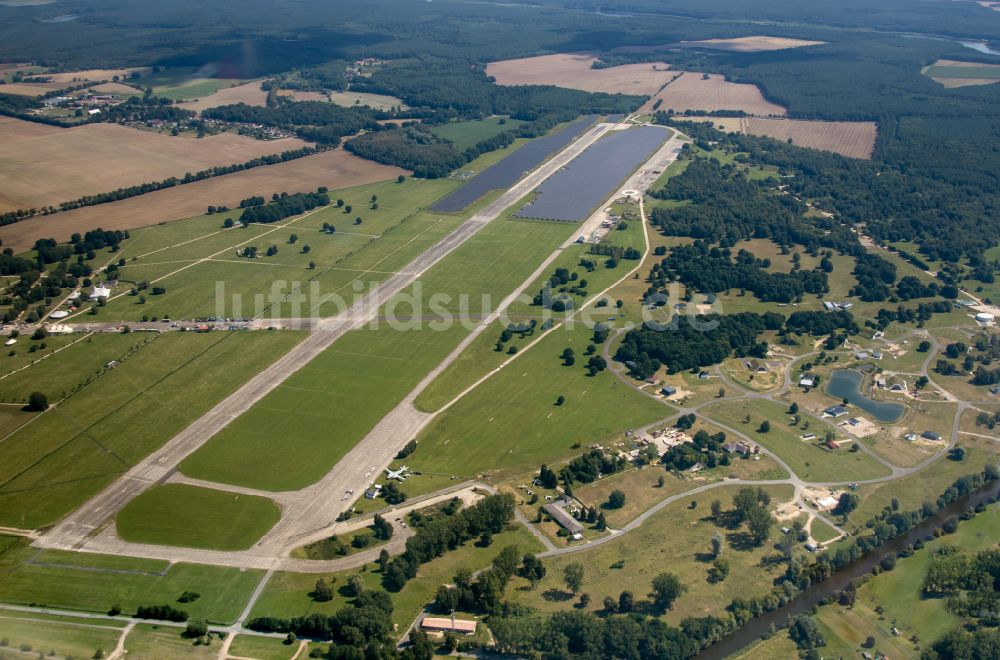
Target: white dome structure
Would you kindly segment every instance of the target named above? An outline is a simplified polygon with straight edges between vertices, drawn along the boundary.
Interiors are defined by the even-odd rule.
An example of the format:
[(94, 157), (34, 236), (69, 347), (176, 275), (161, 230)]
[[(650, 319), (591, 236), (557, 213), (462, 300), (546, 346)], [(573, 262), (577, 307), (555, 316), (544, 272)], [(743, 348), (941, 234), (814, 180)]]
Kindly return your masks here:
[(982, 312), (976, 314), (976, 321), (983, 323), (991, 323), (995, 321), (995, 316), (990, 313)]

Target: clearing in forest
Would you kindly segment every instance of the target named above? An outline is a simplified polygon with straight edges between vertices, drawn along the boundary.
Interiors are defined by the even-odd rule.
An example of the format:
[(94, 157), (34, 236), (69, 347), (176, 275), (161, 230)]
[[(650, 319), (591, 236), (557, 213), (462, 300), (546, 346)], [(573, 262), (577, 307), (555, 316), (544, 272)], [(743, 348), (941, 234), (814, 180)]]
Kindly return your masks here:
[(786, 114), (786, 109), (765, 99), (759, 88), (751, 84), (728, 82), (723, 75), (681, 72), (672, 74), (677, 77), (641, 108), (639, 113), (648, 113), (657, 109), (666, 110), (670, 109), (680, 113), (688, 110), (709, 112), (721, 110), (742, 111), (750, 115), (767, 116), (782, 116)]
[(798, 146), (828, 151), (854, 158), (870, 159), (877, 136), (877, 124), (872, 122), (818, 121), (766, 118), (712, 118), (690, 118), (696, 121), (709, 121), (721, 130), (768, 137), (791, 143)]
[(685, 47), (696, 47), (745, 53), (772, 51), (803, 47), (823, 44), (825, 42), (759, 35), (727, 39), (709, 39), (697, 41), (686, 41), (678, 44)]
[(1000, 82), (1000, 65), (975, 62), (948, 60), (942, 59), (923, 69), (922, 73), (947, 88), (991, 84)]
[(502, 85), (552, 85), (594, 92), (619, 93), (646, 96), (655, 94), (677, 74), (668, 70), (668, 65), (663, 63), (632, 64), (601, 68), (591, 68), (598, 59), (592, 55), (583, 53), (563, 53), (551, 55), (495, 62), (488, 64), (486, 72)]

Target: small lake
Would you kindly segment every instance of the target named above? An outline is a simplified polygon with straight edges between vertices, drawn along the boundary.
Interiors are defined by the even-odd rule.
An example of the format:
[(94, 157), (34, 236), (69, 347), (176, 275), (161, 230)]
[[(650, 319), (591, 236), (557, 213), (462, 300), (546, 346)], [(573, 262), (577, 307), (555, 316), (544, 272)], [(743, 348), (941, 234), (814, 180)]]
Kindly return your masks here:
[(879, 422), (890, 423), (898, 421), (906, 412), (906, 406), (901, 403), (876, 400), (866, 396), (860, 390), (863, 380), (863, 375), (858, 371), (851, 369), (833, 370), (825, 391), (831, 396), (839, 400), (845, 399), (851, 404), (856, 406), (871, 415)]

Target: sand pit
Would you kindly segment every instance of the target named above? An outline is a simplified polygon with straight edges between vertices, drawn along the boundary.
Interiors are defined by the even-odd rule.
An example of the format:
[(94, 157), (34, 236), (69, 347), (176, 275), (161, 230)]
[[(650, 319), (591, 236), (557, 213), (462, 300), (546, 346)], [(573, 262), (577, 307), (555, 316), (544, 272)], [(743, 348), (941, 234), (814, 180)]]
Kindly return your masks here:
[(686, 41), (678, 44), (685, 47), (697, 47), (746, 53), (771, 51), (805, 47), (824, 44), (825, 42), (766, 36), (760, 35), (728, 39), (710, 39), (698, 41)]
[(300, 148), (308, 143), (295, 138), (261, 141), (230, 133), (223, 133), (201, 139), (178, 137), (112, 124), (92, 124), (39, 134), (35, 123), (14, 120), (15, 124), (5, 124), (0, 130), (16, 133), (21, 130), (36, 136), (14, 140), (0, 144), (0, 212), (18, 209), (54, 205), (84, 196), (194, 172), (214, 166), (244, 162), (260, 156)]
[(559, 54), (489, 63), (486, 73), (496, 78), (498, 85), (552, 85), (595, 92), (619, 93), (646, 96), (654, 94), (675, 76), (664, 63), (650, 64), (633, 64), (597, 69), (590, 68), (597, 58), (589, 54), (573, 53)]
[(706, 111), (726, 110), (739, 111), (758, 116), (781, 116), (786, 114), (785, 108), (766, 100), (761, 92), (755, 85), (728, 82), (720, 75), (685, 72), (670, 83), (640, 109), (640, 113), (652, 111), (659, 100), (658, 109), (665, 111), (671, 109), (679, 113), (689, 110)]
[(853, 158), (867, 159), (871, 157), (877, 137), (877, 125), (873, 122), (836, 122), (765, 118), (716, 118), (692, 117), (691, 121), (709, 121), (721, 130), (768, 137), (783, 141), (791, 140), (792, 144), (803, 147), (829, 151)]
[(284, 163), (256, 168), (175, 187), (116, 202), (77, 209), (48, 216), (40, 216), (0, 228), (0, 234), (4, 247), (12, 247), (16, 253), (28, 250), (38, 238), (54, 238), (65, 242), (73, 232), (82, 232), (99, 227), (124, 230), (201, 215), (208, 205), (225, 205), (236, 208), (241, 200), (253, 195), (269, 196), (276, 191), (299, 192), (314, 191), (319, 185), (334, 189), (393, 179), (408, 171), (359, 158), (340, 149), (336, 149)]
[(259, 80), (247, 83), (220, 89), (213, 93), (196, 100), (180, 102), (176, 105), (181, 108), (197, 112), (220, 106), (242, 103), (253, 106), (264, 106), (267, 98), (267, 92), (263, 91)]

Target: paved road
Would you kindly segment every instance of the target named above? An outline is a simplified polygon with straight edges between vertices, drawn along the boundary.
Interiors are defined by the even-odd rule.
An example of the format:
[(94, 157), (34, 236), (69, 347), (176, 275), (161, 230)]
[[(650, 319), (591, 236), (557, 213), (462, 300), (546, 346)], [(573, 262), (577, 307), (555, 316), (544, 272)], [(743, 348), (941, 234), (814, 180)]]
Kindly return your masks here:
[[(504, 211), (569, 162), (609, 130), (610, 125), (600, 123), (493, 201), (415, 259), (400, 272), (383, 281), (340, 315), (319, 321), (311, 334), (291, 350), (236, 391), (65, 519), (36, 542), (39, 547), (63, 549), (109, 550), (96, 544), (88, 545), (87, 538), (101, 527), (132, 499), (153, 485), (162, 481), (189, 455), (345, 334), (364, 325), (376, 316), (382, 303), (402, 291), (426, 271), (456, 249)], [(371, 466), (386, 464), (405, 439), (383, 423), (370, 441), (354, 448), (312, 491), (303, 508), (286, 513), (265, 540), (271, 552), (281, 545), (280, 540), (293, 537), (320, 520), (330, 521), (332, 492), (365, 487), (357, 477)], [(170, 549), (164, 548), (150, 556), (165, 556)], [(260, 556), (267, 553), (259, 548), (249, 554)], [(148, 552), (156, 546), (148, 546), (140, 551)], [(420, 421), (409, 417), (411, 423)]]

